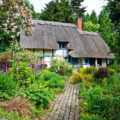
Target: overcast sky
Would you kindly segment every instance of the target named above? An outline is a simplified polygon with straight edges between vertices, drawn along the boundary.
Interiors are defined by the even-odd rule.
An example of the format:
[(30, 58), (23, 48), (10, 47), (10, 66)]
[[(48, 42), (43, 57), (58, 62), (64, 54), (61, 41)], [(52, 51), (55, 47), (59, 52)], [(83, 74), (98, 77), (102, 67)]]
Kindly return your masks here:
[[(83, 5), (84, 6), (88, 7), (86, 8), (86, 12), (91, 13), (92, 10), (94, 9), (98, 15), (102, 9), (103, 6), (107, 4), (106, 3), (105, 0), (84, 0)], [(50, 2), (52, 0), (29, 0), (31, 4), (32, 3), (33, 4), (36, 12), (40, 12), (45, 6), (45, 4)]]

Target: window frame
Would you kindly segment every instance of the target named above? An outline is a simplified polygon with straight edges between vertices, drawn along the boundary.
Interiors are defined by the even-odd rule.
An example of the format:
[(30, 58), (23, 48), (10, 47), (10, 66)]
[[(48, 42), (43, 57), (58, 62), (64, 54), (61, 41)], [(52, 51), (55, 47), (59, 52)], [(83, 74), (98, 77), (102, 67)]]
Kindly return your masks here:
[(86, 64), (90, 64), (90, 59), (89, 58), (85, 58), (84, 64), (85, 63)]
[(59, 45), (59, 49), (64, 49), (62, 50), (67, 49), (67, 43), (63, 42), (60, 42)]

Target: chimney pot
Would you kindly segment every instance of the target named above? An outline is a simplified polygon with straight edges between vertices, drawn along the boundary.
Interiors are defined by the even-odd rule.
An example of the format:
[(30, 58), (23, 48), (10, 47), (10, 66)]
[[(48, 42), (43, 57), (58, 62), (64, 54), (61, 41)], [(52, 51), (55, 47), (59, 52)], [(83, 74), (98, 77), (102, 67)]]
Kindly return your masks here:
[(78, 30), (82, 31), (82, 18), (78, 18), (77, 23)]

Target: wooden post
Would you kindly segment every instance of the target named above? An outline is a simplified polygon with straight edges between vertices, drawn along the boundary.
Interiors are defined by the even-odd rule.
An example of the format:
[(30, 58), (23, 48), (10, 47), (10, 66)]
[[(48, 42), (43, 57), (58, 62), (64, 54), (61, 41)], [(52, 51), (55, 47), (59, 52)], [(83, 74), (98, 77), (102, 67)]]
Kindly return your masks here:
[(95, 67), (97, 67), (97, 57), (95, 60)]

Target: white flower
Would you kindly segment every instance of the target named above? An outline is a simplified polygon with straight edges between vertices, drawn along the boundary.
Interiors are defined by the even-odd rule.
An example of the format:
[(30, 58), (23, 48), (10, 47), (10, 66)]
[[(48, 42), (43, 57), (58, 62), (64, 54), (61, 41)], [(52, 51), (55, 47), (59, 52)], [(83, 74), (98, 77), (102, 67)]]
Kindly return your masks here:
[(3, 5), (3, 1), (1, 0), (0, 1), (0, 5)]

